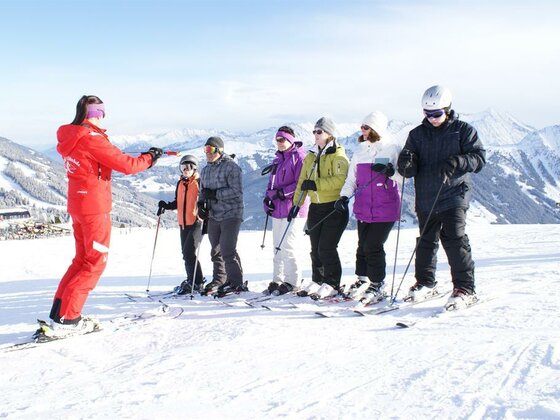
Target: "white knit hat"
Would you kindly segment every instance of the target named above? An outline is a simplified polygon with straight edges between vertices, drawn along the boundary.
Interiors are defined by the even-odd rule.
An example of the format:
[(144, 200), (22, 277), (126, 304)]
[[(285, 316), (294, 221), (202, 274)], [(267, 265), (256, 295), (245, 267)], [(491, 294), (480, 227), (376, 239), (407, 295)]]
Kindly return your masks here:
[(366, 116), (363, 121), (361, 125), (366, 125), (373, 129), (380, 137), (384, 136), (387, 129), (388, 121), (387, 117), (383, 113), (379, 111), (374, 111)]

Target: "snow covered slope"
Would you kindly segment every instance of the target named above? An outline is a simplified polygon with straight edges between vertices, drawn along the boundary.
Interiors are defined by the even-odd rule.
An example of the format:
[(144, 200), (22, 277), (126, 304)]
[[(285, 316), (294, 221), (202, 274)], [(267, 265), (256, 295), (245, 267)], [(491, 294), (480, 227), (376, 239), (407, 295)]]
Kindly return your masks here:
[[(485, 302), (466, 311), (425, 321), (408, 330), (396, 330), (395, 321), (428, 317), (444, 303), (437, 300), (409, 309), (372, 317), (316, 318), (310, 310), (267, 311), (246, 307), (232, 308), (199, 299), (172, 301), (186, 310), (177, 320), (155, 321), (136, 328), (95, 334), (10, 353), (1, 352), (0, 417), (29, 419), (46, 418), (260, 418), (329, 419), (333, 418), (536, 419), (560, 418), (560, 331), (557, 327), (560, 297), (559, 245), (560, 225), (491, 225), (471, 223), (467, 228), (477, 266), (478, 293)], [(73, 254), (73, 242), (69, 237), (40, 240), (1, 242), (2, 270), (0, 274), (0, 347), (21, 340), (33, 330), (35, 317), (47, 317), (54, 290)], [(107, 271), (85, 306), (85, 312), (106, 321), (116, 315), (155, 307), (158, 303), (131, 303), (122, 293), (145, 291), (155, 230), (115, 231)], [(151, 290), (166, 290), (183, 280), (178, 230), (160, 230), (153, 270)], [(270, 278), (273, 245), (268, 237), (264, 251), (260, 249), (262, 232), (241, 232), (239, 251), (251, 291), (262, 291)], [(339, 247), (346, 281), (353, 278), (356, 231), (346, 231)], [(418, 231), (406, 228), (402, 233), (396, 278), (400, 281)], [(448, 267), (442, 254), (437, 275), (443, 289), (450, 289)], [(308, 239), (302, 236), (299, 245), (304, 264), (304, 276), (309, 276)], [(201, 252), (202, 267), (207, 275), (210, 271), (208, 239), (204, 240)], [(391, 268), (396, 235), (393, 230), (386, 248)], [(404, 282), (405, 289), (414, 281), (409, 273)]]

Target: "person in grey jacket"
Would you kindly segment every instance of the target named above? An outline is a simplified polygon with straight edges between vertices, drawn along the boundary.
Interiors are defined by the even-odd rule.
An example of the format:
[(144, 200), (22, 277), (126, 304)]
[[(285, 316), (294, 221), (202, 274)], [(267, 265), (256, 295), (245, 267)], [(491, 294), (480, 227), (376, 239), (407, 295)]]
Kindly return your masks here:
[(204, 148), (207, 164), (201, 171), (200, 180), (200, 193), (198, 203), (199, 218), (208, 220), (208, 235), (211, 246), (211, 257), (213, 264), (213, 279), (205, 288), (203, 294), (208, 295), (218, 294), (218, 296), (247, 290), (246, 286), (243, 281), (243, 272), (240, 258), (236, 249), (239, 232), (243, 217), (242, 171), (230, 156), (224, 153), (224, 141), (218, 137), (210, 137), (206, 142)]
[(475, 292), (474, 266), (469, 239), (465, 232), (466, 220), (466, 212), (469, 206), (471, 184), (470, 173), (478, 173), (486, 163), (485, 150), (474, 127), (460, 120), (451, 107), (451, 92), (445, 87), (437, 85), (427, 89), (422, 98), (422, 105), (425, 117), (421, 124), (410, 132), (405, 145), (398, 158), (398, 172), (406, 178), (414, 178), (416, 208), (421, 236), (417, 242), (415, 269), (416, 284), (411, 287), (405, 300), (420, 300), (437, 293), (435, 276), (436, 270), (438, 243), (440, 238), (448, 259), (454, 289), (446, 305), (447, 310), (468, 306), (477, 300)]

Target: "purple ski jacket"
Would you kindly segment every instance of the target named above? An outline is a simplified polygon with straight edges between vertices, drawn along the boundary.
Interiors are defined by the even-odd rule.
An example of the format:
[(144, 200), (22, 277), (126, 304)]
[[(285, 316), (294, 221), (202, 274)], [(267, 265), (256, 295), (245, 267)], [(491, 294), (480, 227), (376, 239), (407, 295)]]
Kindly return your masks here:
[(341, 192), (341, 196), (351, 197), (355, 193), (353, 211), (356, 219), (362, 222), (368, 223), (397, 221), (399, 217), (400, 195), (398, 184), (395, 180), (372, 170), (370, 166), (374, 163), (392, 163), (396, 171), (396, 159), (398, 155), (398, 149), (396, 145), (383, 143), (383, 138), (380, 142), (372, 143), (367, 141), (359, 144), (354, 152), (345, 184)]
[[(275, 158), (272, 163), (273, 168), (270, 174), (265, 197), (269, 197), (273, 201), (275, 208), (271, 215), (274, 219), (287, 218), (290, 209), (292, 205), (293, 196), (303, 164), (305, 153), (302, 146), (302, 142), (296, 141), (290, 149), (282, 152), (277, 150)], [(306, 198), (302, 204), (297, 217), (306, 217), (308, 212), (309, 200)], [(265, 212), (267, 211), (267, 207), (263, 205)], [(283, 192), (284, 200), (280, 197)]]

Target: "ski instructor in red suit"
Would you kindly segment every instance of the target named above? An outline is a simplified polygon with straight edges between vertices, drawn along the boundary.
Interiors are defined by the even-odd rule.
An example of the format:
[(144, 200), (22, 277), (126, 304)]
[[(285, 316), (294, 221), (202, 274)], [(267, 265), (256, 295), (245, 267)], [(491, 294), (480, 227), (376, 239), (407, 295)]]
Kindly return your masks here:
[(104, 130), (100, 126), (106, 114), (104, 104), (98, 97), (84, 95), (77, 104), (75, 117), (71, 124), (61, 126), (57, 133), (58, 142), (57, 150), (63, 158), (68, 180), (68, 195), (67, 208), (72, 220), (76, 249), (76, 253), (69, 268), (61, 280), (55, 295), (50, 315), (52, 332), (55, 336), (93, 331), (97, 326), (95, 321), (87, 317), (82, 317), (81, 312), (89, 293), (96, 285), (106, 266), (110, 244), (111, 226), (110, 212), (112, 207), (111, 176), (113, 170), (127, 174), (134, 174), (152, 167), (162, 154), (162, 150), (154, 147), (137, 157), (128, 156), (111, 143)]

